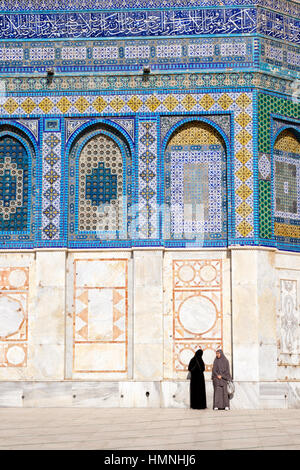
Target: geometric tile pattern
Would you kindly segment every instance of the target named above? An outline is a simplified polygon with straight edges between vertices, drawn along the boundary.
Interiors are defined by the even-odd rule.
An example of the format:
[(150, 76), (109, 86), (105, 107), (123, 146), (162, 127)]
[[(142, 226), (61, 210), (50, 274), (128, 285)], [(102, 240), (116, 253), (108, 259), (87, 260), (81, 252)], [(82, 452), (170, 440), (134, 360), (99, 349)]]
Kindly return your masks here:
[(259, 203), (260, 225), (260, 237), (263, 239), (268, 239), (272, 238), (272, 225), (271, 202), (271, 181), (259, 180)]
[(186, 371), (190, 360), (196, 350), (200, 347), (204, 350), (204, 359), (206, 366), (206, 371), (211, 371), (216, 349), (222, 347), (223, 339), (223, 311), (222, 288), (222, 260), (199, 260), (195, 259), (188, 260), (173, 260), (173, 340), (174, 344), (173, 365), (175, 371)]
[(90, 139), (84, 146), (79, 157), (79, 189), (78, 222), (80, 231), (115, 231), (122, 229), (122, 208), (123, 186), (123, 166), (122, 155), (119, 147), (111, 138), (104, 134), (98, 134)]
[(165, 231), (164, 238), (176, 238), (181, 239), (188, 238), (194, 241), (197, 237), (199, 243), (205, 239), (227, 239), (227, 210), (226, 197), (227, 193), (226, 176), (226, 157), (221, 137), (215, 129), (205, 123), (197, 121), (191, 121), (178, 128), (170, 138), (164, 157), (165, 163), (165, 200), (166, 208), (164, 224)]
[[(19, 73), (31, 71), (34, 66), (44, 66), (46, 56), (47, 64), (59, 67), (60, 72), (69, 71), (71, 66), (75, 68), (77, 72), (86, 70), (99, 72), (124, 70), (124, 66), (136, 71), (140, 69), (146, 61), (150, 66), (160, 70), (178, 69), (180, 64), (180, 69), (187, 69), (191, 66), (203, 69), (203, 64), (221, 69), (228, 67), (243, 69), (254, 64), (254, 52), (257, 41), (251, 37), (229, 38), (209, 37), (211, 38), (174, 38), (164, 39), (160, 38), (150, 39), (137, 38), (133, 40), (121, 39), (117, 41), (107, 40), (104, 45), (101, 40), (85, 41), (76, 41), (76, 45), (71, 43), (66, 46), (65, 41), (55, 40), (45, 44), (40, 41), (32, 41), (29, 46), (26, 42), (17, 44), (13, 41), (6, 41), (4, 50), (0, 48), (0, 63), (5, 71), (9, 71), (13, 66), (17, 66)], [(51, 105), (46, 98), (43, 105), (46, 114), (51, 111)]]
[[(292, 128), (296, 128), (295, 120), (300, 118), (300, 107), (296, 100), (285, 97), (280, 97), (270, 93), (258, 93), (258, 133), (259, 167), (259, 213), (260, 235), (265, 239), (272, 239), (272, 231), (272, 201), (274, 205), (275, 215), (274, 226), (275, 240), (292, 245), (299, 244), (299, 229), (297, 217), (299, 205), (299, 194), (297, 172), (299, 158), (295, 155), (300, 152), (297, 148), (297, 139), (288, 136), (290, 131), (283, 130), (274, 145), (274, 152), (271, 156), (272, 137), (289, 124)], [(271, 188), (275, 190), (271, 195)], [(271, 173), (272, 166), (274, 177)]]
[[(232, 231), (235, 238), (252, 238), (254, 233), (253, 172), (253, 116), (252, 93), (248, 92), (220, 92), (205, 93), (165, 93), (119, 93), (113, 92), (109, 94), (55, 94), (47, 97), (51, 104), (51, 112), (58, 116), (73, 113), (81, 115), (111, 113), (120, 117), (135, 113), (147, 113), (153, 115), (172, 115), (180, 113), (212, 113), (233, 113), (235, 136), (231, 139), (234, 143), (233, 180), (233, 192), (235, 196), (235, 207)], [(3, 97), (0, 108), (0, 114), (24, 113), (24, 106), (29, 114), (44, 115), (42, 100), (46, 97), (35, 95), (25, 97), (23, 96)], [(55, 163), (56, 167), (49, 168), (48, 181), (46, 182), (44, 170), (44, 183), (43, 194), (52, 197), (57, 196), (58, 181), (53, 180), (60, 176), (60, 163)], [(59, 217), (55, 210), (51, 208), (44, 213), (43, 238), (49, 240), (58, 238), (58, 228), (49, 217)], [(132, 186), (127, 183), (127, 195), (131, 195)], [(51, 204), (43, 204), (43, 211), (47, 209)], [(44, 141), (45, 150), (51, 150)], [(51, 151), (58, 151), (59, 145)]]
[(25, 231), (27, 227), (28, 216), (29, 182), (28, 154), (24, 146), (16, 139), (8, 135), (0, 138), (0, 230), (5, 232), (20, 231)]
[(73, 143), (70, 150), (68, 162), (69, 168), (69, 182), (68, 235), (69, 246), (80, 244), (83, 240), (108, 243), (117, 239), (127, 239), (128, 231), (131, 226), (132, 184), (131, 180), (133, 169), (129, 147), (122, 134), (117, 130), (100, 123), (89, 129), (82, 131)]
[(138, 233), (139, 238), (158, 238), (157, 213), (157, 124), (156, 120), (140, 120), (138, 130), (139, 128), (139, 235)]
[[(300, 143), (294, 131), (286, 129), (280, 133), (274, 145), (274, 193), (275, 217), (275, 236), (280, 237), (289, 238), (291, 243), (293, 239), (298, 238), (298, 234), (300, 226)], [(284, 225), (288, 226), (284, 231)]]
[[(34, 21), (24, 13), (6, 15), (4, 12), (2, 18), (2, 27), (0, 33), (0, 39), (16, 39), (20, 41), (27, 38), (34, 39), (57, 39), (67, 37), (71, 39), (88, 38), (108, 38), (125, 37), (129, 39), (138, 36), (173, 36), (185, 34), (192, 35), (214, 35), (221, 34), (225, 31), (229, 34), (250, 34), (256, 31), (257, 11), (253, 8), (231, 8), (225, 9), (215, 8), (211, 10), (190, 10), (180, 9), (172, 11), (172, 16), (163, 10), (143, 10), (137, 22), (135, 11), (122, 10), (122, 12), (96, 11), (64, 12), (63, 19), (59, 13), (50, 12), (46, 15), (39, 13), (33, 14)], [(291, 34), (291, 41), (295, 40)], [(291, 23), (296, 22), (290, 19)]]
[(28, 320), (28, 305), (29, 269), (25, 267), (7, 267), (5, 268), (0, 268), (0, 367), (26, 367), (27, 363)]
[(42, 210), (42, 240), (55, 240), (60, 238), (60, 212), (61, 190), (61, 151), (62, 147), (61, 138), (61, 134), (56, 132), (46, 132), (43, 137), (43, 187)]
[[(31, 12), (32, 10), (41, 11), (57, 10), (58, 11), (87, 9), (85, 10), (103, 9), (116, 10), (120, 9), (145, 8), (177, 7), (188, 6), (191, 4), (195, 7), (210, 7), (220, 3), (213, 0), (194, 0), (190, 2), (186, 0), (151, 0), (148, 4), (143, 0), (53, 0), (30, 0), (30, 2), (27, 0), (0, 0), (1, 11), (20, 11)], [(294, 17), (300, 16), (300, 10), (298, 4), (294, 3), (287, 5), (287, 2), (283, 0), (257, 0), (255, 4), (283, 13), (287, 13)], [(236, 0), (235, 5), (246, 6), (250, 4), (249, 0)], [(223, 0), (221, 5), (232, 7), (232, 0)]]

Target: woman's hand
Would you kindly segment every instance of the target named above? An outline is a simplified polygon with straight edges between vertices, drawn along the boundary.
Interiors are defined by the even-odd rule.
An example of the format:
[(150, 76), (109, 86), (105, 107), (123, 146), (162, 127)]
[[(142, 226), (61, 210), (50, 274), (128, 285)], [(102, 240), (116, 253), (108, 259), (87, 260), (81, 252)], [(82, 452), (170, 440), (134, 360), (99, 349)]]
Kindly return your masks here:
[(221, 377), (223, 376), (219, 375), (216, 377), (221, 380), (223, 378)]

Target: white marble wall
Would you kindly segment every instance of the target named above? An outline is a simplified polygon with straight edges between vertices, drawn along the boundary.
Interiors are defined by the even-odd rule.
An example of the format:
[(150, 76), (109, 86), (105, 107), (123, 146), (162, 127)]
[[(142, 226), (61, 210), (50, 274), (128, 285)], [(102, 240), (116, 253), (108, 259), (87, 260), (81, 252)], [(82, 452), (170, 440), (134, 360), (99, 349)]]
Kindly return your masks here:
[[(235, 399), (231, 403), (232, 408), (269, 408), (300, 407), (300, 331), (288, 319), (299, 318), (300, 280), (300, 255), (268, 249), (237, 248), (229, 250), (154, 250), (148, 249), (82, 252), (70, 251), (41, 250), (33, 253), (0, 253), (0, 406), (62, 406), (189, 407), (189, 383), (186, 379), (188, 362), (193, 350), (200, 346), (204, 348), (204, 359), (208, 367), (206, 374), (208, 403), (212, 403), (212, 388), (210, 380), (210, 369), (216, 348), (221, 346), (231, 363), (236, 387)], [(290, 301), (283, 300), (290, 294), (293, 300), (293, 317), (288, 317)], [(286, 292), (284, 285), (285, 280), (289, 282)]]

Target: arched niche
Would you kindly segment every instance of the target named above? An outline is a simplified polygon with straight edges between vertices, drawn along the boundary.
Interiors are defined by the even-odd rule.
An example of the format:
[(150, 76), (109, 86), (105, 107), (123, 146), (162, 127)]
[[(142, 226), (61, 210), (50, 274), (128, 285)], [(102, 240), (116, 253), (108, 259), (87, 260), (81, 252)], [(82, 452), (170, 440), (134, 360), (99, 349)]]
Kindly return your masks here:
[(31, 184), (31, 164), (33, 153), (33, 148), (23, 132), (12, 126), (0, 126), (0, 232), (9, 233), (16, 232), (14, 233), (27, 232), (30, 220), (31, 196), (32, 191)]
[(78, 234), (83, 240), (103, 240), (126, 239), (128, 235), (129, 219), (128, 215), (131, 204), (131, 155), (130, 150), (123, 136), (117, 130), (105, 125), (97, 125), (86, 129), (80, 134), (72, 146), (70, 153), (70, 180), (69, 193), (70, 227), (71, 233)]
[(274, 161), (274, 195), (275, 217), (280, 218), (280, 221), (288, 223), (292, 220), (300, 220), (300, 142), (299, 133), (295, 130), (290, 128), (286, 128), (278, 135), (275, 141), (273, 153)]
[(164, 222), (165, 238), (170, 239), (197, 240), (201, 242), (227, 239), (227, 197), (226, 146), (222, 136), (213, 126), (205, 122), (196, 120), (187, 122), (179, 126), (170, 137), (167, 143), (164, 156), (164, 193), (165, 213)]

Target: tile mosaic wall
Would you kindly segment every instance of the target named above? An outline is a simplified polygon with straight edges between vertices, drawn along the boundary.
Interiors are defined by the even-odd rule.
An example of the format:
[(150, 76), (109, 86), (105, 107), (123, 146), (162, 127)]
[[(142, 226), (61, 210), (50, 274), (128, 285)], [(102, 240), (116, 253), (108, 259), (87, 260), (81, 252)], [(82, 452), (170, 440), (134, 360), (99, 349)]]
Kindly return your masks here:
[(24, 92), (43, 91), (47, 96), (51, 92), (70, 92), (87, 90), (92, 91), (103, 91), (110, 92), (119, 91), (158, 90), (163, 91), (188, 90), (201, 89), (218, 90), (224, 87), (229, 88), (236, 88), (255, 87), (261, 89), (270, 89), (277, 92), (286, 93), (290, 95), (295, 92), (295, 82), (285, 76), (279, 77), (273, 76), (266, 73), (259, 73), (251, 71), (243, 72), (240, 71), (230, 72), (224, 70), (222, 73), (187, 73), (169, 74), (165, 72), (164, 74), (151, 74), (146, 78), (142, 75), (90, 75), (77, 76), (72, 74), (58, 77), (54, 75), (51, 84), (47, 84), (45, 76), (15, 78), (8, 76), (2, 79), (0, 83), (3, 88), (3, 95), (13, 92)]
[[(129, 236), (129, 232), (131, 224), (132, 186), (132, 158), (124, 137), (119, 131), (111, 127), (95, 124), (85, 133), (80, 126), (75, 133), (75, 140), (71, 146), (69, 165), (69, 216), (67, 220), (69, 227), (68, 237), (70, 245), (76, 242), (80, 244), (85, 240), (96, 243), (101, 241), (126, 240)], [(88, 121), (82, 126), (88, 125)]]
[(300, 108), (296, 96), (293, 100), (271, 94), (264, 93), (258, 95), (258, 142), (259, 158), (258, 162), (259, 178), (259, 197), (260, 237), (266, 240), (271, 240), (274, 234), (276, 246), (297, 249), (300, 234), (298, 216), (300, 195), (297, 174), (299, 162), (299, 142), (297, 137), (291, 138), (286, 135), (286, 128), (291, 128), (296, 134), (299, 129)]
[[(162, 202), (161, 180), (163, 169), (164, 154), (156, 156), (159, 128), (156, 123), (164, 113), (161, 129), (166, 137), (175, 121), (180, 124), (180, 120), (206, 117), (222, 132), (227, 143), (227, 158), (226, 163), (234, 175), (232, 193), (235, 198), (236, 209), (230, 225), (230, 231), (233, 237), (240, 239), (252, 239), (254, 232), (253, 192), (253, 151), (252, 122), (253, 105), (251, 92), (228, 92), (207, 93), (149, 93), (77, 94), (39, 96), (35, 94), (3, 97), (0, 112), (6, 118), (9, 113), (13, 122), (18, 117), (18, 113), (32, 113), (34, 122), (37, 117), (44, 118), (46, 112), (58, 116), (54, 118), (47, 117), (41, 124), (43, 131), (43, 141), (42, 198), (40, 202), (42, 214), (42, 237), (36, 243), (41, 246), (65, 246), (68, 242), (71, 247), (89, 246), (93, 243), (106, 240), (107, 244), (102, 246), (115, 246), (113, 239), (117, 238), (119, 243), (128, 239), (128, 230), (133, 227), (133, 238), (138, 240), (145, 239), (156, 240), (159, 244), (163, 242), (156, 205)], [(78, 230), (80, 211), (78, 200), (80, 177), (87, 184), (86, 176), (79, 173), (79, 147), (89, 135), (87, 129), (90, 125), (93, 132), (101, 116), (106, 128), (121, 150), (123, 161), (123, 204), (122, 215), (118, 212), (122, 224), (114, 235), (107, 234), (103, 237), (99, 230)], [(141, 205), (139, 214), (131, 212), (131, 206), (136, 203)], [(224, 229), (222, 236), (218, 235), (218, 242), (228, 244)], [(137, 155), (139, 155), (139, 177), (135, 172)], [(138, 113), (140, 125), (134, 126), (134, 115)], [(67, 148), (62, 148), (63, 131), (67, 140)], [(92, 206), (99, 207), (100, 199), (96, 197)], [(235, 132), (234, 149), (229, 146)], [(65, 192), (69, 176), (69, 197)], [(85, 193), (80, 200), (85, 201), (90, 197)], [(131, 217), (138, 221), (138, 225), (132, 223)], [(63, 209), (68, 199), (68, 210)], [(79, 117), (70, 118), (74, 112)], [(67, 164), (69, 168), (67, 173), (64, 169)], [(222, 199), (222, 209), (226, 205)], [(117, 179), (121, 185), (120, 174)]]
[(299, 242), (299, 238), (300, 224), (300, 140), (291, 130), (286, 130), (281, 132), (274, 145), (274, 170), (275, 176), (274, 189), (275, 233), (275, 237), (286, 239), (287, 237), (292, 244), (294, 241)]
[(234, 67), (241, 69), (253, 66), (257, 61), (258, 40), (251, 37), (239, 38), (205, 38), (201, 40), (197, 38), (128, 40), (94, 41), (63, 41), (39, 42), (35, 41), (18, 43), (7, 41), (0, 43), (0, 62), (2, 73), (18, 73), (23, 72), (32, 73), (37, 67), (40, 73), (50, 67), (54, 67), (57, 73), (77, 71), (91, 72), (116, 71), (124, 72), (124, 66), (128, 72), (140, 71), (144, 64), (150, 65), (153, 72), (155, 71), (172, 69), (180, 71), (187, 69), (195, 69), (199, 68), (216, 69)]
[[(104, 247), (166, 245), (164, 207), (166, 166), (164, 148), (174, 128), (186, 119), (205, 119), (223, 135), (225, 154), (219, 148), (197, 149), (169, 157), (173, 165), (173, 181), (182, 179), (182, 184), (168, 186), (174, 204), (180, 206), (177, 225), (171, 228), (179, 244), (171, 246), (186, 246), (182, 232), (189, 228), (191, 235), (209, 233), (204, 246), (225, 246), (229, 244), (256, 244), (259, 236), (269, 245), (282, 241), (297, 246), (298, 226), (279, 217), (274, 221), (272, 140), (275, 135), (275, 114), (296, 120), (299, 116), (295, 76), (299, 68), (299, 6), (279, 0), (223, 2), (194, 0), (189, 2), (175, 0), (123, 1), (97, 0), (93, 4), (88, 0), (65, 0), (62, 4), (17, 0), (0, 0), (3, 7), (0, 17), (0, 62), (4, 75), (0, 85), (0, 118), (22, 129), (31, 145), (28, 155), (32, 191), (28, 198), (28, 225), (21, 233), (13, 234), (11, 224), (7, 234), (3, 230), (0, 236), (8, 248), (56, 247), (89, 248), (100, 245)], [(79, 148), (98, 123), (114, 142), (116, 155), (105, 161), (90, 162), (87, 149)], [(15, 178), (6, 174), (0, 189), (0, 199), (10, 198), (10, 207), (14, 207), (16, 186)], [(204, 223), (201, 229), (192, 204), (206, 198)], [(293, 94), (293, 100), (275, 94), (258, 93), (258, 117), (255, 87)], [(222, 191), (212, 191), (215, 180), (222, 181)], [(54, 67), (54, 76), (48, 81), (44, 70)], [(143, 65), (151, 65), (151, 74), (140, 74)], [(195, 69), (207, 70), (207, 74), (183, 73)], [(213, 175), (210, 160), (220, 162)], [(280, 200), (284, 201), (288, 185), (284, 183)], [(107, 212), (113, 205), (115, 216), (111, 217)], [(93, 72), (113, 71), (102, 76)], [(284, 237), (284, 224), (290, 235)], [(198, 184), (201, 179), (210, 184)]]
[[(31, 12), (34, 10), (38, 11), (69, 10), (84, 10), (107, 9), (112, 10), (116, 9), (155, 8), (170, 8), (205, 7), (220, 6), (220, 0), (92, 0), (9, 0), (0, 0), (0, 6), (2, 11), (26, 11)], [(261, 6), (294, 16), (300, 16), (300, 8), (296, 1), (278, 0), (235, 0), (233, 4), (241, 6)], [(223, 0), (221, 5), (228, 6), (232, 6), (232, 0)]]

